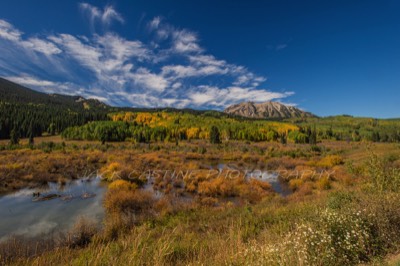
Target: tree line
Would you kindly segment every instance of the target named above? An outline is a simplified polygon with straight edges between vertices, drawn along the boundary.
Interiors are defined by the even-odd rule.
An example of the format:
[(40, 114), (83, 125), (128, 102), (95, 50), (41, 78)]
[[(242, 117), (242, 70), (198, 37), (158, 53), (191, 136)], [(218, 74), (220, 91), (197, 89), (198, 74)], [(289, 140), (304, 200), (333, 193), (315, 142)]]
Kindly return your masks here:
[(11, 142), (18, 142), (18, 138), (33, 138), (44, 134), (48, 134), (52, 135), (59, 134), (67, 128), (73, 126), (83, 125), (90, 121), (101, 120), (105, 120), (109, 119), (106, 112), (93, 111), (87, 110), (71, 110), (64, 107), (51, 106), (28, 104), (20, 104), (16, 103), (0, 102), (0, 139), (11, 139)]
[(145, 143), (161, 141), (176, 141), (196, 139), (201, 139), (208, 140), (212, 143), (217, 144), (227, 140), (262, 141), (273, 141), (286, 143), (288, 139), (296, 143), (305, 143), (316, 144), (317, 138), (315, 129), (307, 128), (299, 128), (292, 130), (285, 131), (281, 129), (264, 126), (260, 128), (260, 124), (248, 123), (226, 123), (215, 121), (210, 118), (209, 123), (199, 124), (195, 127), (188, 126), (177, 118), (172, 124), (159, 123), (151, 125), (143, 121), (139, 123), (136, 121), (131, 122), (123, 121), (98, 121), (85, 124), (87, 125), (70, 127), (63, 131), (62, 137), (69, 140), (91, 140), (100, 141), (103, 143), (110, 141), (131, 141), (139, 143)]

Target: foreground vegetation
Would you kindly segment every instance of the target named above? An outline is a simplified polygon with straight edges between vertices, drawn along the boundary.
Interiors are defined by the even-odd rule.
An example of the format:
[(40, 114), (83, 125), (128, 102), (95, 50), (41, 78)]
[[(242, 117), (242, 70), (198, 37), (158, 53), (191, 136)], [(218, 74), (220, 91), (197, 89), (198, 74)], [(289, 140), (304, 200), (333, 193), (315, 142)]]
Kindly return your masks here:
[[(185, 265), (189, 264), (222, 265), (351, 265), (380, 262), (389, 254), (398, 252), (400, 241), (400, 175), (397, 169), (400, 162), (400, 148), (397, 144), (375, 143), (350, 143), (337, 141), (323, 142), (317, 146), (291, 143), (283, 144), (271, 142), (249, 143), (238, 141), (226, 141), (218, 145), (201, 140), (182, 141), (178, 143), (162, 142), (148, 144), (127, 142), (102, 145), (97, 142), (64, 141), (59, 138), (38, 138), (34, 147), (25, 142), (13, 147), (6, 146), (0, 153), (3, 163), (0, 169), (3, 184), (7, 183), (9, 187), (3, 192), (28, 185), (37, 186), (46, 181), (67, 182), (69, 178), (79, 178), (89, 169), (100, 169), (109, 184), (109, 189), (104, 200), (107, 215), (102, 227), (83, 218), (68, 234), (49, 239), (33, 240), (14, 239), (0, 245), (0, 259), (3, 264), (33, 265), (108, 265), (112, 264), (151, 265)], [(283, 197), (273, 192), (268, 184), (237, 179), (226, 179), (216, 176), (206, 177), (205, 172), (209, 167), (222, 162), (246, 169), (266, 169), (280, 171), (285, 181), (294, 193), (287, 197)], [(151, 169), (195, 169), (197, 174), (188, 179), (172, 180), (162, 178), (153, 180), (152, 188), (162, 193), (160, 197), (142, 188), (147, 181), (129, 173)]]
[(227, 264), (240, 265), (336, 265), (340, 264), (351, 265), (375, 260), (398, 248), (399, 232), (398, 195), (375, 195), (368, 197), (352, 193), (338, 193), (318, 201), (298, 203), (275, 200), (250, 207), (227, 208), (214, 210), (181, 211), (175, 214), (149, 220), (128, 230), (122, 230), (121, 235), (114, 241), (100, 234), (92, 238), (92, 242), (83, 248), (61, 248), (57, 250), (29, 260), (19, 260), (18, 263), (33, 264), (73, 264), (84, 265), (88, 263), (95, 265), (111, 264), (150, 265), (181, 265), (192, 264), (223, 265)]

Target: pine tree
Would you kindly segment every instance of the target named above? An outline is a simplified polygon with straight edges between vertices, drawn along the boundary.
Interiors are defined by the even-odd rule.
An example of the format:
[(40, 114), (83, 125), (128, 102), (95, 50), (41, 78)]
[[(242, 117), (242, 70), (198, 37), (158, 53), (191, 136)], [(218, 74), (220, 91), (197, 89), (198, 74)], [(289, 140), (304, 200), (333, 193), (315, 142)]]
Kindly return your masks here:
[(309, 137), (309, 144), (314, 145), (318, 144), (317, 143), (317, 132), (315, 124), (313, 130), (311, 130)]
[(15, 126), (11, 131), (10, 136), (10, 144), (13, 145), (18, 145), (19, 143), (19, 136), (18, 131)]
[(30, 146), (34, 145), (34, 137), (32, 131), (29, 135), (29, 144)]
[(280, 143), (285, 145), (286, 143), (287, 145), (287, 134), (286, 133), (282, 133), (279, 135)]
[(210, 132), (210, 143), (215, 144), (220, 144), (221, 142), (220, 138), (220, 134), (219, 130), (216, 126), (212, 126)]
[(380, 136), (379, 132), (375, 131), (372, 133), (372, 141), (375, 142), (379, 142), (380, 140)]

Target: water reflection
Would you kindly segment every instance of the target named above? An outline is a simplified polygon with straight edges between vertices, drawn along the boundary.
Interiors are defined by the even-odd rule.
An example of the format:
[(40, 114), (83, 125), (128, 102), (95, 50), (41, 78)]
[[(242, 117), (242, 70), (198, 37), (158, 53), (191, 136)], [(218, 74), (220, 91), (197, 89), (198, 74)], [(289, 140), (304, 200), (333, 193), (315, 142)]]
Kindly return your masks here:
[[(0, 242), (13, 235), (21, 235), (29, 237), (34, 237), (39, 235), (68, 230), (76, 222), (78, 218), (82, 216), (99, 221), (103, 220), (104, 212), (102, 205), (102, 200), (106, 187), (101, 182), (99, 178), (91, 178), (93, 179), (71, 181), (65, 184), (51, 183), (39, 189), (23, 189), (14, 193), (0, 197)], [(45, 197), (50, 195), (57, 195), (46, 200)]]
[(245, 170), (231, 163), (230, 164), (226, 163), (217, 163), (209, 166), (209, 170), (210, 169), (218, 170), (220, 172), (224, 170), (228, 170), (239, 171), (247, 178), (252, 178), (267, 182), (271, 184), (273, 190), (277, 193), (285, 197), (293, 193), (293, 192), (289, 187), (287, 183), (279, 176), (279, 174), (273, 171), (261, 170), (254, 170), (256, 169), (249, 170)]

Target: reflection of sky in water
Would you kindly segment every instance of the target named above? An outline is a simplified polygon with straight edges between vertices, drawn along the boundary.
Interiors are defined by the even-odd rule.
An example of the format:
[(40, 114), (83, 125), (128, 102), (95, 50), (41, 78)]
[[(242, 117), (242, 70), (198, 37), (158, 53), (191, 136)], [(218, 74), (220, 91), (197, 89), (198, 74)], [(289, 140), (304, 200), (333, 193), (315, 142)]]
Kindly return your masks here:
[(260, 180), (267, 182), (271, 184), (273, 190), (277, 193), (283, 196), (287, 196), (291, 194), (292, 194), (292, 192), (289, 187), (288, 184), (282, 181), (279, 176), (276, 172), (266, 171), (254, 170), (256, 171), (250, 172), (247, 175), (248, 178), (252, 178)]
[[(0, 241), (12, 235), (24, 235), (30, 237), (71, 228), (78, 218), (82, 216), (100, 221), (104, 216), (104, 211), (102, 205), (103, 196), (106, 188), (101, 184), (99, 179), (94, 179), (89, 182), (79, 180), (66, 184), (62, 189), (58, 190), (58, 184), (49, 184), (48, 189), (41, 189), (42, 195), (53, 193), (64, 195), (71, 195), (75, 198), (69, 201), (63, 201), (59, 198), (54, 199), (47, 201), (32, 202), (32, 193), (40, 190), (23, 189), (15, 193), (0, 197)], [(82, 199), (80, 196), (85, 192), (97, 194), (94, 198)]]
[(215, 165), (212, 165), (208, 168), (213, 169), (215, 169), (219, 171), (227, 170), (231, 170), (235, 171), (236, 170), (240, 171), (245, 174), (246, 178), (251, 178), (260, 180), (271, 184), (273, 190), (277, 193), (283, 196), (287, 196), (291, 194), (292, 194), (292, 192), (287, 183), (284, 182), (280, 179), (279, 174), (273, 171), (259, 170), (239, 170), (237, 169), (239, 168), (232, 164), (219, 163)]

